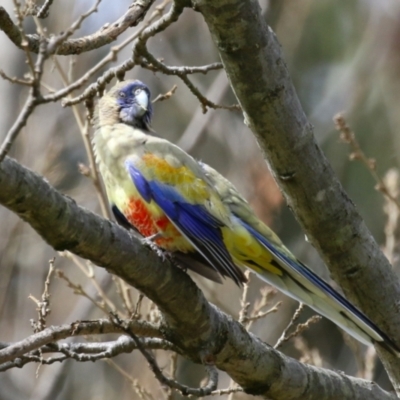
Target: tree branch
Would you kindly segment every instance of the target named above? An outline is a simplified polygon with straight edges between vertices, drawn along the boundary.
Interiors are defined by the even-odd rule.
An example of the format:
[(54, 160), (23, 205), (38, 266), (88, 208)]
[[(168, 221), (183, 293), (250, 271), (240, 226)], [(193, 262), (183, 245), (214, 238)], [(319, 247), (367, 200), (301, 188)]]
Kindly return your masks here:
[[(108, 358), (112, 358), (123, 353), (129, 353), (139, 348), (133, 339), (127, 336), (120, 336), (116, 341), (96, 343), (51, 343), (54, 337), (61, 338), (60, 328), (64, 328), (65, 337), (71, 336), (82, 335), (84, 329), (77, 333), (73, 329), (74, 323), (69, 326), (55, 327), (48, 329), (49, 333), (49, 344), (42, 346), (38, 346), (36, 350), (28, 352), (22, 352), (19, 356), (10, 358), (11, 361), (0, 363), (0, 372), (17, 367), (20, 368), (25, 365), (32, 362), (38, 362), (44, 364), (51, 364), (55, 362), (61, 362), (71, 358), (79, 362), (94, 362), (101, 359)], [(141, 338), (140, 343), (146, 349), (155, 349), (170, 350), (179, 353), (179, 350), (169, 342), (158, 338)], [(0, 342), (0, 349), (4, 347), (3, 358), (9, 347), (21, 349), (21, 342), (25, 342), (32, 340), (38, 345), (38, 341), (44, 338), (37, 334), (36, 336), (27, 338), (20, 342), (11, 345)], [(62, 353), (62, 355), (44, 359), (42, 355), (46, 353)], [(95, 324), (97, 321), (90, 321), (90, 324)], [(90, 329), (93, 335), (94, 329)]]
[[(361, 308), (382, 330), (400, 345), (400, 282), (390, 265), (372, 236), (352, 202), (346, 194), (314, 137), (312, 127), (302, 109), (281, 53), (280, 45), (263, 17), (257, 0), (219, 0), (192, 0), (193, 7), (202, 13), (216, 45), (233, 89), (243, 110), (246, 123), (256, 136), (265, 153), (272, 171), (285, 196), (289, 206), (293, 210), (312, 243), (317, 248), (349, 299)], [(396, 389), (400, 393), (400, 360), (378, 348), (380, 355)]]
[[(149, 8), (153, 4), (154, 0), (136, 0), (131, 5), (126, 13), (116, 21), (102, 27), (99, 31), (87, 36), (75, 39), (70, 39), (63, 42), (57, 49), (57, 55), (72, 55), (94, 50), (113, 42), (120, 35), (130, 27), (136, 26), (144, 17)], [(6, 10), (0, 6), (0, 28), (16, 46), (20, 48), (23, 40), (20, 30), (13, 22)], [(39, 53), (40, 39), (38, 35), (26, 35), (27, 49), (34, 53)]]
[(41, 177), (7, 157), (0, 165), (0, 202), (27, 222), (56, 250), (68, 250), (109, 270), (137, 288), (158, 305), (164, 315), (159, 328), (165, 339), (181, 349), (184, 355), (196, 362), (211, 364), (226, 372), (249, 393), (267, 396), (272, 399), (285, 400), (301, 398), (336, 399), (352, 399), (375, 400), (396, 399), (394, 395), (386, 392), (373, 383), (301, 363), (274, 350), (246, 331), (243, 326), (206, 301), (202, 293), (185, 273), (163, 261), (152, 251), (144, 246), (121, 227), (80, 207), (71, 199), (60, 194)]
[[(5, 347), (0, 345), (0, 364), (12, 360), (17, 357), (23, 356), (28, 352), (36, 350), (40, 347), (59, 340), (74, 336), (113, 333), (124, 333), (125, 331), (108, 320), (103, 319), (96, 321), (82, 321), (55, 327), (49, 327), (26, 338), (17, 343), (11, 344)], [(136, 334), (144, 336), (146, 335), (161, 338), (160, 331), (150, 323), (143, 321), (137, 321), (133, 320), (128, 323), (129, 328)]]

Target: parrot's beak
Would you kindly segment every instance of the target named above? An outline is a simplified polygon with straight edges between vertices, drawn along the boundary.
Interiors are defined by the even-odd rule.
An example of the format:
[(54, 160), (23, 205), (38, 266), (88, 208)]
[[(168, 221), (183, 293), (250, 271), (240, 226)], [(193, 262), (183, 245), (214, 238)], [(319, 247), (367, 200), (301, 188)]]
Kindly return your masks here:
[(136, 96), (136, 101), (140, 108), (146, 112), (148, 111), (148, 103), (149, 101), (147, 93), (143, 90), (138, 94)]

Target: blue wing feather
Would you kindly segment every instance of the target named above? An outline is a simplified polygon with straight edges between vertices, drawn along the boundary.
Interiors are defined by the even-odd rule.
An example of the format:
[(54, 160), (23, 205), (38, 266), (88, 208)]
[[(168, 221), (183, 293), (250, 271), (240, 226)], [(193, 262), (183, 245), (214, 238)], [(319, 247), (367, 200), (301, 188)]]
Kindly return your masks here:
[(132, 161), (126, 159), (125, 164), (125, 165), (131, 178), (133, 181), (135, 186), (145, 201), (149, 203), (151, 200), (151, 191), (149, 185), (147, 181), (140, 172), (135, 166)]
[(147, 180), (136, 167), (131, 160), (127, 160), (125, 164), (133, 182), (141, 195), (148, 203), (152, 200), (161, 208), (170, 220), (196, 249), (210, 264), (214, 268), (220, 273), (225, 276), (230, 276), (239, 286), (245, 279), (243, 273), (234, 263), (223, 241), (221, 230), (222, 223), (207, 211), (205, 207), (199, 204), (190, 204), (184, 198), (173, 186), (161, 183), (154, 180)]

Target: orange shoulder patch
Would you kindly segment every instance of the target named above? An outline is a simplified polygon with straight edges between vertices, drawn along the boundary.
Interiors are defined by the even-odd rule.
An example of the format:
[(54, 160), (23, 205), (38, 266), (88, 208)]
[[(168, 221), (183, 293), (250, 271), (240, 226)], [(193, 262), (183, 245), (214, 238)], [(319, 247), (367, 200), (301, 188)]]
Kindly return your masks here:
[(209, 199), (209, 193), (207, 185), (205, 181), (195, 175), (188, 167), (184, 166), (175, 167), (168, 163), (168, 161), (152, 154), (146, 154), (142, 156), (142, 161), (147, 172), (144, 171), (147, 179), (155, 179), (160, 182), (169, 185), (174, 186), (178, 192), (182, 194), (190, 202), (199, 203), (208, 199)]

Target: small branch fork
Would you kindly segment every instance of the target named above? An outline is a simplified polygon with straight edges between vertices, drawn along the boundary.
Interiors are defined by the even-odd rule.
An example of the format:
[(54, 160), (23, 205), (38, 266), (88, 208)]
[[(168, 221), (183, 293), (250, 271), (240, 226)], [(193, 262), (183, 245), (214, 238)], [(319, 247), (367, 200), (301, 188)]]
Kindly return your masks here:
[(37, 305), (38, 317), (38, 321), (36, 322), (32, 320), (31, 324), (33, 327), (35, 333), (44, 330), (46, 327), (46, 319), (48, 315), (49, 315), (51, 311), (50, 306), (50, 294), (49, 290), (50, 286), (50, 282), (55, 270), (54, 266), (55, 258), (54, 258), (49, 261), (49, 271), (47, 277), (45, 281), (43, 295), (42, 293), (41, 301), (37, 299), (32, 295), (29, 296), (30, 299), (34, 301)]
[[(73, 358), (79, 361), (94, 361), (101, 358), (108, 358), (124, 352), (130, 352), (138, 347), (130, 338), (124, 337), (112, 342), (94, 343), (68, 343), (58, 344), (53, 342), (71, 337), (87, 335), (118, 333), (125, 333), (125, 330), (108, 319), (100, 319), (91, 321), (78, 321), (74, 323), (57, 326), (52, 326), (34, 334), (18, 342), (12, 344), (4, 343), (0, 343), (0, 371), (15, 367), (20, 367), (29, 362), (38, 362), (39, 353), (59, 352), (64, 353), (64, 357), (52, 360), (48, 363), (64, 360), (66, 358)], [(179, 353), (180, 351), (168, 341), (164, 340), (157, 326), (146, 321), (128, 320), (123, 322), (135, 334), (148, 337), (140, 339), (143, 346), (156, 349), (172, 350)], [(90, 354), (92, 356), (85, 356), (79, 353)], [(40, 362), (46, 363), (46, 361), (41, 359)]]
[[(304, 331), (309, 328), (311, 324), (315, 323), (321, 320), (322, 317), (318, 315), (311, 316), (305, 323), (299, 323), (295, 326), (295, 325), (301, 314), (304, 307), (304, 303), (299, 303), (299, 305), (286, 328), (284, 330), (274, 346), (275, 349), (278, 349), (283, 343), (288, 341), (293, 338), (298, 336)], [(287, 332), (294, 326), (295, 327), (294, 331), (290, 333)]]
[[(73, 359), (79, 362), (93, 362), (104, 359), (109, 359), (123, 353), (130, 353), (138, 348), (136, 343), (130, 338), (126, 336), (120, 336), (117, 340), (109, 342), (93, 343), (66, 343), (60, 344), (56, 343), (52, 343), (41, 347), (37, 350), (33, 351), (7, 362), (0, 364), (0, 372), (15, 368), (20, 368), (29, 363), (36, 362), (42, 364), (49, 365), (58, 362), (62, 362), (68, 359)], [(140, 340), (143, 347), (149, 349), (157, 350), (157, 349), (177, 351), (176, 347), (169, 342), (156, 338), (145, 338)], [(62, 355), (47, 358), (43, 358), (44, 353), (62, 353)], [(3, 346), (7, 348), (5, 343), (0, 343), (0, 350)]]
[(206, 365), (205, 367), (208, 377), (208, 382), (204, 387), (196, 388), (191, 388), (176, 381), (176, 380), (169, 378), (163, 374), (152, 354), (147, 350), (138, 337), (134, 334), (129, 326), (124, 321), (120, 320), (117, 314), (112, 314), (112, 320), (116, 326), (120, 327), (128, 335), (132, 338), (139, 350), (148, 362), (150, 368), (159, 382), (163, 385), (168, 386), (169, 388), (177, 390), (185, 396), (189, 395), (197, 397), (202, 397), (210, 395), (216, 390), (218, 383), (218, 372), (214, 365)]

